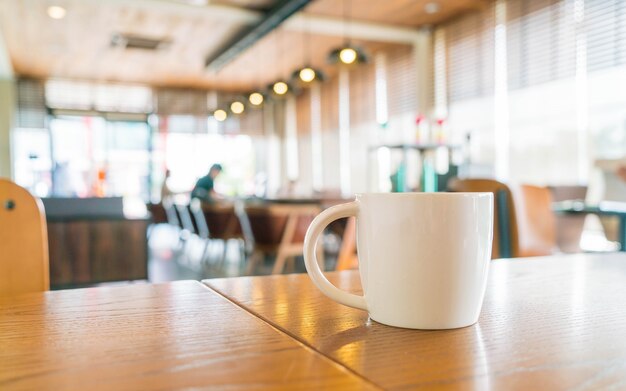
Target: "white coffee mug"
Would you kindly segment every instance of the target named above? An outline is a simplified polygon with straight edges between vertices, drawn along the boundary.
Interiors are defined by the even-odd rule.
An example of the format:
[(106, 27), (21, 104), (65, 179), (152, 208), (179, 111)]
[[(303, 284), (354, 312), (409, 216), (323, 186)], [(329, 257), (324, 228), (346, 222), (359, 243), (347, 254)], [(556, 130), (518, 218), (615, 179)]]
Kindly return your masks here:
[[(468, 326), (477, 322), (483, 302), (491, 253), (493, 230), (493, 193), (380, 193), (376, 194), (358, 194), (355, 201), (329, 208), (315, 218), (307, 231), (304, 244), (304, 254), (306, 269), (315, 285), (327, 296), (344, 305), (368, 311), (372, 320), (391, 326), (416, 329), (448, 329)], [(316, 241), (326, 227), (331, 221), (355, 215), (357, 222), (357, 246), (360, 274), (364, 295), (360, 296), (342, 291), (329, 282), (320, 269), (315, 254)]]

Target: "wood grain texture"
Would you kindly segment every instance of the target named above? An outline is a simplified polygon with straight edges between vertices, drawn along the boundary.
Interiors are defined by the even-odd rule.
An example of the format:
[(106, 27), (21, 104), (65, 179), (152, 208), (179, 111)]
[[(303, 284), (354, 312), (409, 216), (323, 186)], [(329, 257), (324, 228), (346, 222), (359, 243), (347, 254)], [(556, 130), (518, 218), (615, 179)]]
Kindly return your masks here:
[[(423, 331), (394, 328), (371, 321), (365, 312), (342, 306), (325, 297), (315, 288), (306, 275), (294, 275), (207, 280), (206, 284), (253, 313), (332, 359), (386, 389), (419, 389), (423, 388), (523, 390), (542, 389), (626, 389), (626, 254), (607, 254), (603, 255), (576, 255), (498, 260), (491, 263), (486, 297), (479, 322), (472, 327), (443, 331)], [(340, 288), (356, 293), (360, 292), (360, 283), (357, 271), (328, 273), (330, 280)]]
[(31, 294), (0, 300), (0, 390), (29, 389), (89, 389), (134, 390), (198, 388), (241, 389), (372, 389), (370, 384), (276, 330), (197, 282), (186, 281), (157, 285), (142, 284), (119, 287), (105, 287)]

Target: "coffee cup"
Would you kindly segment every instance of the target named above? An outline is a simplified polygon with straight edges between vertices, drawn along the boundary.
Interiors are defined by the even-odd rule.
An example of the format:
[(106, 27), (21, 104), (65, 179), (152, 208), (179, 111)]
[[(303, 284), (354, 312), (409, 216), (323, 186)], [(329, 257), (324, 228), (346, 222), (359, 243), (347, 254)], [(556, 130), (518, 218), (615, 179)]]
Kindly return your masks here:
[[(315, 218), (307, 231), (304, 244), (304, 255), (307, 272), (315, 285), (331, 299), (347, 306), (368, 311), (371, 319), (382, 324), (410, 329), (450, 329), (468, 326), (477, 322), (485, 293), (493, 235), (493, 193), (366, 193), (356, 195), (355, 201), (328, 208)], [(340, 290), (329, 282), (318, 265), (315, 252), (316, 243), (326, 226), (334, 220), (352, 216), (356, 217), (357, 235), (357, 250), (363, 295), (356, 295)]]

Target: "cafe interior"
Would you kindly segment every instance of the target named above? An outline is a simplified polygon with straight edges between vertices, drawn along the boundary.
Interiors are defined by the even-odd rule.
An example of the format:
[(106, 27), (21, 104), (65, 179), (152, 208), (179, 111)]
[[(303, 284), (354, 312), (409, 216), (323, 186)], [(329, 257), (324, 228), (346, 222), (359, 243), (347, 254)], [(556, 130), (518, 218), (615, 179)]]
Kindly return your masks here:
[[(626, 389), (626, 2), (615, 0), (1, 0), (0, 7), (0, 389), (423, 389)], [(473, 263), (472, 236), (458, 233), (474, 218), (485, 222), (484, 274), (457, 265), (444, 273), (431, 264), (449, 264), (448, 249), (461, 247), (467, 263)], [(447, 302), (480, 274), (484, 276), (474, 320), (456, 322), (461, 302)], [(473, 218), (479, 205), (452, 213), (437, 212), (439, 203), (454, 211), (454, 198), (490, 193), (492, 211)], [(409, 324), (388, 313), (414, 311), (397, 296), (376, 293), (385, 284), (412, 297), (416, 315)], [(403, 200), (415, 200), (402, 221), (393, 212)], [(413, 261), (419, 277), (400, 270)], [(426, 322), (436, 312), (450, 321)], [(315, 235), (314, 220), (326, 223)]]

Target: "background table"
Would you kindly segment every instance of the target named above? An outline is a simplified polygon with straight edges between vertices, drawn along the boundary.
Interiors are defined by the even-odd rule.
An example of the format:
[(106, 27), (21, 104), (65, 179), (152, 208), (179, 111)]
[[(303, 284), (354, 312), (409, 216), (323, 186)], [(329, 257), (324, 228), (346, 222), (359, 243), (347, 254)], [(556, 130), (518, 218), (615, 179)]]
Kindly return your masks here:
[(582, 214), (595, 214), (599, 216), (616, 216), (619, 220), (619, 228), (618, 237), (620, 245), (620, 251), (626, 252), (626, 202), (603, 201), (596, 205), (587, 204), (581, 200), (567, 200), (565, 201), (555, 202), (553, 205), (553, 210), (557, 213), (569, 215)]
[(119, 287), (106, 287), (50, 292), (0, 299), (0, 389), (30, 389), (37, 390), (82, 389), (133, 390), (219, 387), (227, 389), (329, 389), (373, 389), (371, 384), (302, 345), (198, 283), (188, 281), (157, 285), (142, 284)]
[[(583, 390), (603, 388), (626, 389), (626, 253), (601, 255), (580, 255), (498, 260), (492, 262), (485, 301), (479, 322), (473, 326), (456, 330), (424, 331), (393, 328), (369, 320), (365, 312), (342, 306), (325, 297), (315, 288), (306, 275), (291, 275), (211, 280), (204, 281), (209, 286), (264, 320), (331, 359), (383, 388), (416, 388), (421, 387), (495, 389), (570, 389)], [(357, 271), (329, 273), (330, 280), (339, 287), (355, 293), (361, 292)]]

